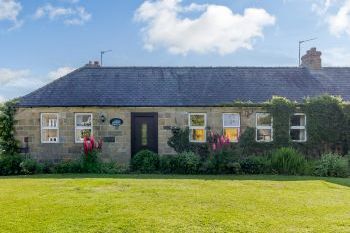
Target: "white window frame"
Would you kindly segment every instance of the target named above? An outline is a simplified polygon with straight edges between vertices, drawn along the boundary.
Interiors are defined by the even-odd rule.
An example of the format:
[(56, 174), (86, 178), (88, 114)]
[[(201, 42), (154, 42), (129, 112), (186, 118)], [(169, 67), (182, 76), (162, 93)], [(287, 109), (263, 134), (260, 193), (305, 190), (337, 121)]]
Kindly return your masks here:
[[(189, 141), (195, 143), (205, 143), (207, 139), (206, 135), (207, 119), (207, 114), (205, 113), (189, 113), (188, 116), (188, 124), (190, 132), (189, 135)], [(204, 141), (202, 141), (192, 140), (191, 135), (191, 130), (193, 129), (203, 129), (204, 131)], [(194, 115), (199, 115), (204, 116), (204, 126), (191, 126), (191, 116), (193, 116)]]
[[(91, 129), (91, 135), (93, 135), (93, 114), (91, 113), (75, 113), (75, 128), (74, 126), (75, 134), (75, 143), (83, 143), (83, 141), (77, 141), (77, 130), (82, 130)], [(77, 117), (78, 115), (91, 116), (91, 126), (77, 126)]]
[(306, 142), (307, 140), (307, 129), (306, 131), (307, 119), (306, 114), (302, 113), (294, 113), (293, 116), (304, 116), (305, 118), (305, 125), (303, 126), (292, 126), (291, 123), (291, 118), (290, 121), (290, 126), (289, 135), (292, 129), (301, 130), (305, 130), (305, 140), (291, 140), (294, 142)]
[[(238, 142), (238, 139), (240, 135), (241, 119), (240, 113), (223, 113), (222, 115), (223, 131), (223, 135), (224, 133), (225, 128), (229, 128), (238, 129), (238, 136), (237, 140), (231, 141), (229, 141), (234, 143)], [(235, 127), (229, 126), (225, 126), (224, 117), (226, 115), (238, 115), (239, 117), (239, 122), (238, 126), (233, 126)]]
[[(266, 143), (270, 142), (273, 142), (273, 118), (271, 114), (272, 113), (264, 112), (260, 112), (256, 113), (256, 136), (255, 138), (256, 142)], [(258, 115), (260, 115), (261, 114), (269, 114), (271, 117), (271, 125), (269, 126), (258, 126)], [(271, 130), (271, 140), (258, 140), (258, 131), (259, 129), (264, 130), (264, 129)]]
[[(57, 113), (41, 113), (40, 119), (41, 137), (41, 143), (46, 144), (54, 144), (59, 143), (59, 114)], [(57, 122), (56, 127), (45, 126), (44, 128), (43, 123), (43, 116), (46, 115), (56, 115), (56, 118)], [(43, 136), (43, 131), (45, 130), (57, 130), (57, 141), (44, 141)]]

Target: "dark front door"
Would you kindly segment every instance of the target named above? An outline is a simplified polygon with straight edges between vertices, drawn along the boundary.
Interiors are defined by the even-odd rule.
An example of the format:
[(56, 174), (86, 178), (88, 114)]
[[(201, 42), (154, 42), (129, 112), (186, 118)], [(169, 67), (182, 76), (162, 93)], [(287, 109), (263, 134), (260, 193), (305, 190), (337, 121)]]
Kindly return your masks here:
[(131, 113), (131, 142), (132, 156), (141, 150), (147, 149), (157, 153), (158, 151), (158, 113)]

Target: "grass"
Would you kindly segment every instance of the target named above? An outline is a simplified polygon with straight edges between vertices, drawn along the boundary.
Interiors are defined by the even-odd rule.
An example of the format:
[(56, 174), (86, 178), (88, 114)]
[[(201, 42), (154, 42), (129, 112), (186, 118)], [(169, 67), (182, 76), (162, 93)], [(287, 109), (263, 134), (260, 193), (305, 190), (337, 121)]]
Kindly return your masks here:
[(268, 176), (173, 176), (151, 175), (120, 175), (116, 176), (96, 175), (45, 175), (41, 176), (0, 178), (0, 232), (136, 232), (350, 232), (350, 179), (302, 177)]

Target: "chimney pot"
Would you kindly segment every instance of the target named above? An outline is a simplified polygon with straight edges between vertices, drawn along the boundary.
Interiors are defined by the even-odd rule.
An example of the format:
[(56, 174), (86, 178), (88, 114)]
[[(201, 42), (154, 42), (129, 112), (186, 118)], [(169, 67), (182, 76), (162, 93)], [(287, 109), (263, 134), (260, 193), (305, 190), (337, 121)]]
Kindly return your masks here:
[(301, 62), (301, 67), (305, 67), (311, 69), (317, 70), (322, 68), (322, 64), (321, 57), (322, 53), (315, 48), (316, 47), (314, 47), (307, 51), (307, 53), (303, 56), (301, 57), (302, 63)]
[(89, 61), (88, 65), (87, 63), (86, 66), (87, 67), (100, 67), (100, 65), (98, 61), (93, 61), (95, 62)]

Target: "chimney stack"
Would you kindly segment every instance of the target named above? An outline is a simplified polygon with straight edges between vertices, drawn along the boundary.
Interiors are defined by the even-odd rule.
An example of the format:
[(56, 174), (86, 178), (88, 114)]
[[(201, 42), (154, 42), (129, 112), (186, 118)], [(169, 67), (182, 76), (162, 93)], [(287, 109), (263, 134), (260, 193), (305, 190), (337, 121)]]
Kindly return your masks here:
[(315, 70), (320, 69), (322, 68), (322, 64), (321, 57), (322, 53), (319, 51), (317, 51), (315, 47), (314, 47), (307, 51), (307, 53), (303, 56), (301, 58), (301, 62), (302, 60), (301, 67), (304, 67)]
[(89, 61), (89, 63), (84, 66), (89, 67), (96, 68), (100, 67), (100, 65), (98, 61), (93, 61), (95, 62)]

